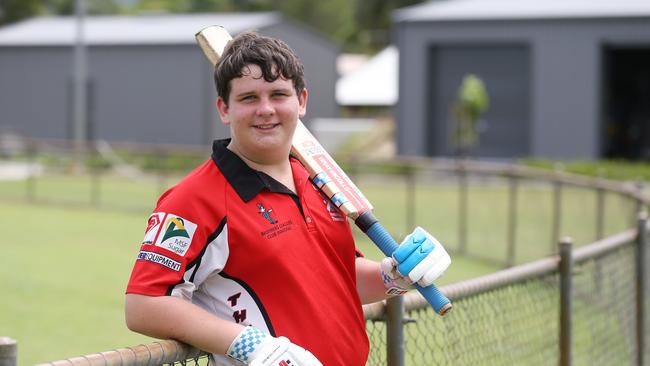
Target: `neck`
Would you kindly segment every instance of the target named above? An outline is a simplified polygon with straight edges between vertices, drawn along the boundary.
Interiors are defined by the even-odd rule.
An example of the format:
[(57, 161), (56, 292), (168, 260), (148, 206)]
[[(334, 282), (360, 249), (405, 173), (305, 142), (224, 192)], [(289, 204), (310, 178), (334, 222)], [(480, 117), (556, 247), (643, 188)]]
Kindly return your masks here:
[(284, 185), (293, 192), (296, 192), (291, 166), (288, 153), (283, 157), (279, 157), (275, 159), (255, 159), (240, 151), (231, 144), (226, 147), (237, 155), (252, 169), (263, 172)]

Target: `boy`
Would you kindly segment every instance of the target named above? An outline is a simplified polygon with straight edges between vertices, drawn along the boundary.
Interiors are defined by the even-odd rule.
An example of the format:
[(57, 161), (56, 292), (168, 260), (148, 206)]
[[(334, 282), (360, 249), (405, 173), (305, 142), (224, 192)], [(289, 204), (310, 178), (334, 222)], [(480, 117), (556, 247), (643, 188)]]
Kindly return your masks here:
[(426, 286), (443, 273), (451, 261), (443, 247), (431, 236), (419, 228), (405, 240), (421, 249), (422, 256), (411, 260), (397, 271), (395, 259), (387, 258), (380, 264), (363, 258), (356, 249), (348, 222), (309, 181), (307, 172), (289, 153), (297, 120), (306, 113), (308, 94), (304, 81), (302, 64), (285, 42), (251, 33), (243, 33), (230, 42), (215, 69), (218, 96), (217, 108), (222, 121), (230, 127), (231, 139), (215, 141), (211, 158), (162, 195), (148, 222), (145, 237), (127, 288), (126, 319), (129, 329), (158, 338), (173, 338), (212, 353), (211, 364), (222, 365), (365, 366), (369, 348), (361, 304), (379, 301), (396, 292), (404, 292), (414, 281)]

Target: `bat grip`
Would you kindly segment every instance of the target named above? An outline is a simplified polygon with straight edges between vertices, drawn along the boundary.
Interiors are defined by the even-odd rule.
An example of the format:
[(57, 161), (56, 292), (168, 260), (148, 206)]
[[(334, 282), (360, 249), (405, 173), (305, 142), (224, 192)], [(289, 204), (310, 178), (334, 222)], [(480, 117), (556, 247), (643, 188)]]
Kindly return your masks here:
[[(397, 243), (383, 226), (377, 221), (372, 224), (367, 230), (366, 233), (371, 240), (375, 243), (386, 256), (392, 256), (392, 253), (397, 249), (398, 245)], [(438, 314), (443, 315), (452, 308), (451, 302), (445, 295), (441, 293), (435, 285), (424, 287), (415, 284), (415, 287), (434, 309)]]

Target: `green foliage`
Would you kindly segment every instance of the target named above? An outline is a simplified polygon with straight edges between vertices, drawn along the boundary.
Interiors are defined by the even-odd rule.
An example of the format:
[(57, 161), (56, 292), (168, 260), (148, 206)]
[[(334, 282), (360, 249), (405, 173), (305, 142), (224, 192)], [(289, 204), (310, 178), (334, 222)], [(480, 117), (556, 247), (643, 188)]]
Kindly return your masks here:
[(486, 111), (489, 105), (489, 97), (483, 82), (479, 77), (473, 74), (467, 74), (464, 78), (458, 92), (458, 98), (460, 106), (469, 113), (472, 118), (477, 119)]
[(521, 163), (531, 167), (553, 170), (560, 168), (564, 171), (571, 173), (595, 177), (600, 177), (609, 179), (626, 181), (631, 180), (635, 180), (650, 181), (650, 163), (646, 162), (636, 162), (620, 160), (608, 160), (594, 161), (580, 160), (565, 162), (561, 162), (545, 159), (523, 159)]
[(200, 12), (237, 12), (260, 11), (278, 11), (289, 18), (311, 27), (328, 36), (342, 47), (345, 51), (362, 52), (376, 52), (390, 43), (391, 12), (398, 8), (423, 2), (423, 0), (338, 0), (320, 1), (298, 0), (146, 0), (142, 0), (129, 11), (133, 13), (151, 12), (193, 13)]
[[(113, 0), (85, 0), (85, 9), (87, 14), (94, 15), (115, 14), (121, 12), (121, 7)], [(46, 0), (45, 2), (49, 13), (61, 15), (70, 15), (75, 14), (76, 8), (76, 0)]]
[(423, 2), (420, 0), (357, 0), (354, 12), (354, 18), (357, 30), (349, 43), (354, 44), (358, 47), (357, 51), (372, 52), (376, 52), (385, 46), (390, 43), (390, 31), (392, 26), (391, 17), (392, 12), (396, 9)]
[(190, 171), (206, 160), (206, 153), (178, 152), (168, 153), (160, 152), (138, 152), (132, 151), (130, 152), (122, 152), (120, 153), (126, 162), (134, 165), (143, 170), (150, 172), (155, 172), (160, 171), (168, 173), (172, 172), (177, 173), (185, 173)]
[(32, 16), (41, 14), (45, 11), (45, 7), (43, 6), (42, 1), (36, 0), (0, 0), (0, 24), (15, 22)]
[[(376, 52), (390, 43), (391, 14), (396, 9), (423, 2), (423, 0), (335, 0), (321, 1), (299, 0), (141, 0), (130, 6), (122, 5), (116, 0), (86, 0), (87, 14), (157, 13), (247, 12), (252, 11), (278, 11), (289, 18), (294, 19), (328, 36), (348, 52)], [(43, 14), (67, 15), (75, 13), (75, 0), (0, 0), (0, 24), (8, 23)]]
[(478, 144), (478, 139), (477, 122), (489, 106), (489, 97), (483, 82), (479, 77), (473, 74), (467, 74), (463, 79), (458, 91), (457, 100), (454, 106), (455, 118), (455, 130), (454, 141), (462, 156)]
[(359, 174), (377, 174), (393, 176), (401, 176), (421, 170), (421, 168), (415, 165), (402, 163), (397, 161), (386, 161), (372, 162), (364, 161), (361, 165), (354, 159), (347, 159), (345, 160), (337, 160), (342, 170), (351, 176)]
[(111, 162), (102, 157), (98, 155), (95, 155), (88, 157), (85, 159), (85, 163), (86, 167), (92, 171), (104, 171), (110, 169), (112, 166)]

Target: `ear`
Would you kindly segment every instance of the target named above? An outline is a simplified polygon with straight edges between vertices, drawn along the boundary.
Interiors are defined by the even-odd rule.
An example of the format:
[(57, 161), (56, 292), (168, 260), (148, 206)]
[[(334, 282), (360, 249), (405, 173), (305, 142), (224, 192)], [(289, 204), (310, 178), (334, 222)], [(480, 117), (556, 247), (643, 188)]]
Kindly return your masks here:
[(299, 102), (299, 115), (301, 118), (305, 116), (307, 108), (308, 92), (306, 88), (304, 88), (298, 96)]
[(229, 107), (227, 103), (225, 102), (221, 96), (218, 96), (216, 100), (216, 107), (222, 122), (226, 125), (229, 125), (230, 123), (228, 112), (229, 112)]

